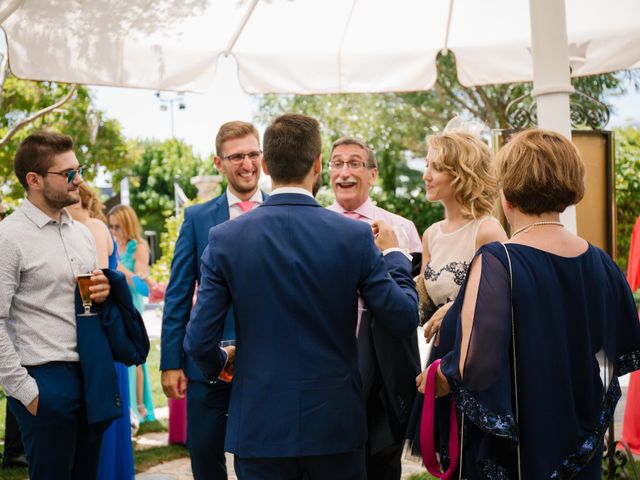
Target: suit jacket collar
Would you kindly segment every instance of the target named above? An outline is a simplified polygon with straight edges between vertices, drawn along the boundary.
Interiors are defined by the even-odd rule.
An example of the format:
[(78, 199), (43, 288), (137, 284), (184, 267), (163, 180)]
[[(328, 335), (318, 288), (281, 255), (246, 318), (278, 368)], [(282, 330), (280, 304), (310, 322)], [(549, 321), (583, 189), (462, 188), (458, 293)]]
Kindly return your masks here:
[(304, 194), (286, 193), (282, 194), (274, 195), (269, 196), (262, 205), (264, 207), (284, 205), (303, 205), (308, 206), (321, 207), (314, 198)]

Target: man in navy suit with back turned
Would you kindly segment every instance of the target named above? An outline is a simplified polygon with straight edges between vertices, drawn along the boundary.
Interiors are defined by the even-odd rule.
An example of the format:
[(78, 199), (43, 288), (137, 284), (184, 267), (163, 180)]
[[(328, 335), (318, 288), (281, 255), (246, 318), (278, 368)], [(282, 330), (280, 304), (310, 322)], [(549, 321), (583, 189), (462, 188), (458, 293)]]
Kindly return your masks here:
[[(322, 168), (320, 131), (318, 121), (302, 115), (288, 114), (277, 118), (265, 131), (263, 169), (273, 178), (273, 194), (259, 207), (240, 219), (211, 228), (208, 246), (203, 254), (198, 298), (187, 327), (184, 348), (210, 380), (218, 377), (223, 368), (233, 365), (234, 372), (225, 445), (235, 456), (235, 469), (240, 480), (266, 479), (353, 480), (366, 478), (364, 448), (367, 435), (365, 411), (357, 359), (356, 334), (358, 291), (378, 321), (385, 324), (392, 335), (413, 336), (418, 323), (416, 294), (411, 275), (411, 262), (398, 247), (394, 232), (383, 223), (373, 225), (377, 232), (375, 243), (371, 227), (322, 208), (312, 197), (319, 184)], [(218, 347), (223, 336), (226, 311), (233, 306), (236, 325), (236, 347)]]
[[(161, 363), (163, 391), (170, 398), (185, 398), (185, 377), (189, 379), (187, 393), (187, 443), (191, 457), (192, 472), (196, 480), (226, 480), (227, 476), (224, 452), (224, 441), (230, 389), (229, 383), (209, 381), (184, 353), (182, 345), (191, 308), (196, 281), (200, 278), (200, 258), (208, 242), (208, 234), (211, 227), (237, 217), (259, 205), (267, 197), (258, 188), (262, 155), (258, 132), (252, 124), (233, 120), (223, 125), (217, 134), (215, 163), (219, 171), (226, 176), (228, 185), (224, 194), (207, 202), (186, 209), (184, 221), (179, 234), (172, 263), (170, 280), (165, 297), (161, 343)], [(233, 313), (231, 309), (224, 319), (223, 339), (235, 339)]]

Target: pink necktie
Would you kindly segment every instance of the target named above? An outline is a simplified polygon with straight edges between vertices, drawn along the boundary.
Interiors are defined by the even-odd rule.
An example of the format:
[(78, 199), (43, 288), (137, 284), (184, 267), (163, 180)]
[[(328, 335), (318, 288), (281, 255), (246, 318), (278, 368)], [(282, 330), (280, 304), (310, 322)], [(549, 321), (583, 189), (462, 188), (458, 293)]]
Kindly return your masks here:
[[(358, 334), (362, 316), (363, 311), (367, 309), (362, 298), (362, 297), (358, 296), (358, 312), (356, 328), (356, 335)], [(343, 214), (349, 218), (356, 220), (360, 220), (364, 218), (361, 214), (355, 211), (344, 211)]]
[(255, 203), (254, 201), (241, 201), (236, 204), (239, 207), (243, 213), (250, 211), (253, 207)]
[(359, 220), (364, 217), (359, 213), (355, 211), (344, 211), (343, 214), (349, 218), (356, 220)]

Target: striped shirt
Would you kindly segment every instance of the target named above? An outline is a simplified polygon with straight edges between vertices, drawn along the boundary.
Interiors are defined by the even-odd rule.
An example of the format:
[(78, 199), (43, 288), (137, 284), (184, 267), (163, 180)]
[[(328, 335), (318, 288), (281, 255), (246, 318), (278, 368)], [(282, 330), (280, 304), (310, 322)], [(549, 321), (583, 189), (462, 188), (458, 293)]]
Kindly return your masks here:
[(0, 223), (0, 321), (0, 383), (6, 394), (28, 405), (39, 392), (36, 383), (24, 367), (56, 361), (78, 362), (74, 296), (76, 275), (94, 270), (97, 264), (95, 242), (89, 230), (63, 210), (60, 222), (54, 220), (26, 199), (15, 212)]

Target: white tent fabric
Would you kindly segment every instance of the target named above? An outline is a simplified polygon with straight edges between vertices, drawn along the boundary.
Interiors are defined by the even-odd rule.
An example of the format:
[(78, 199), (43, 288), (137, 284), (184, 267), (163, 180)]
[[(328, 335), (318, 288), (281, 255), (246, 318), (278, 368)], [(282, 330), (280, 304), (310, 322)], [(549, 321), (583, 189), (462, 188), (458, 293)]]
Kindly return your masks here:
[[(459, 79), (465, 86), (533, 80), (529, 10), (529, 0), (259, 0), (0, 0), (0, 21), (7, 36), (10, 69), (16, 76), (30, 79), (167, 90), (206, 91), (215, 76), (218, 58), (227, 52), (237, 60), (239, 81), (248, 92), (313, 93), (404, 91), (429, 89), (436, 80), (435, 56), (445, 48), (456, 56)], [(566, 0), (567, 33), (572, 75), (577, 76), (640, 67), (640, 2), (636, 0)]]

